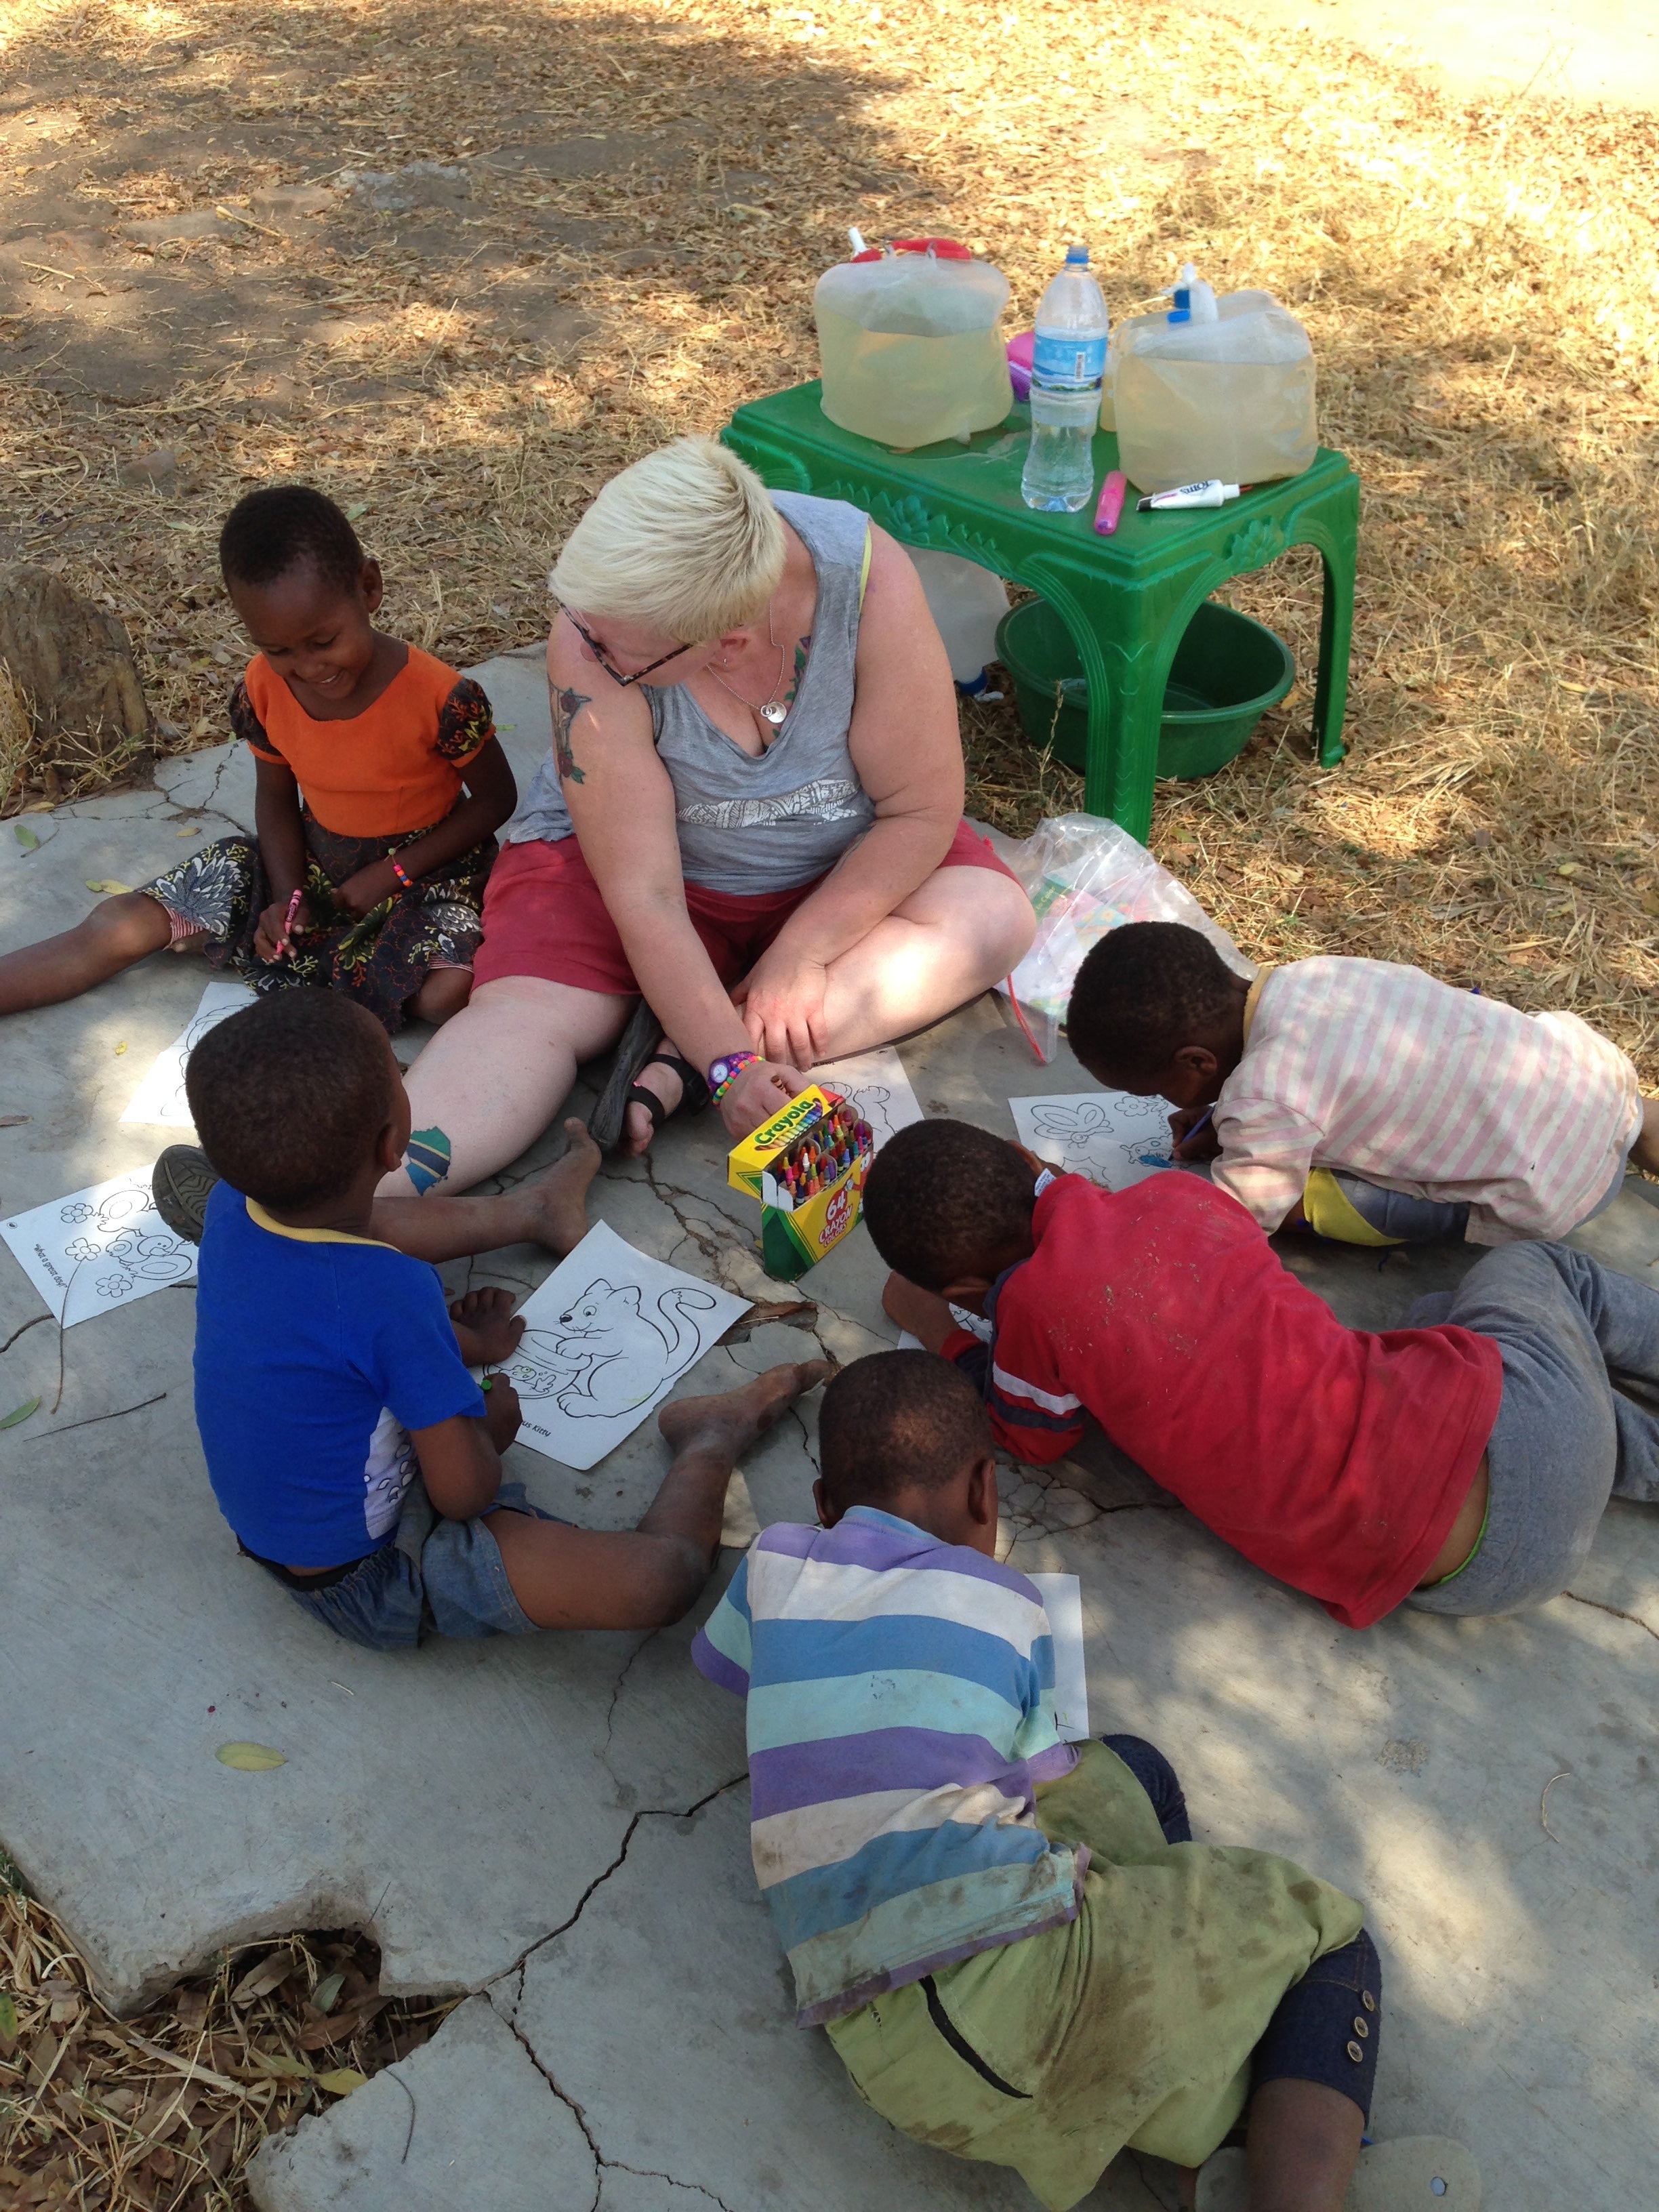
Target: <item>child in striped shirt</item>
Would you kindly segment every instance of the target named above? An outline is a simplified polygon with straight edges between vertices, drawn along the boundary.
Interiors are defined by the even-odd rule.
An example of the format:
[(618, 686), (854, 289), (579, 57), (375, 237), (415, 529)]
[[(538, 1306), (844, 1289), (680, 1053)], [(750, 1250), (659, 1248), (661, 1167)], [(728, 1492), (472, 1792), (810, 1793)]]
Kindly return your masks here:
[[(1195, 1844), (1175, 1773), (1155, 1747), (1131, 1735), (1071, 1745), (1054, 1724), (1053, 1642), (1038, 1590), (995, 1557), (998, 1497), (991, 1428), (975, 1388), (930, 1353), (896, 1351), (860, 1360), (830, 1382), (821, 1410), (817, 1526), (775, 1525), (757, 1539), (693, 1650), (703, 1674), (746, 1698), (754, 1866), (794, 1975), (800, 2025), (823, 2025), (861, 2096), (895, 2125), (927, 2144), (1017, 2169), (1050, 2212), (1077, 2204), (1124, 2145), (1196, 2168), (1248, 2118), (1252, 2191), (1291, 2212), (1341, 2203), (1369, 2113), (1380, 2030), (1380, 1969), (1358, 1904), (1286, 1861), (1256, 1850)], [(1367, 2162), (1413, 2154), (1398, 2143), (1366, 2154)], [(1442, 2146), (1435, 2172), (1463, 2160)]]
[(1612, 1203), (1627, 1163), (1659, 1173), (1659, 1103), (1642, 1100), (1629, 1059), (1571, 1012), (1531, 1015), (1399, 964), (1326, 956), (1264, 969), (1247, 986), (1199, 932), (1176, 923), (1130, 923), (1107, 936), (1081, 965), (1068, 1006), (1068, 1038), (1079, 1061), (1106, 1087), (1173, 1103), (1177, 1159), (1213, 1158), (1212, 1177), (1267, 1230), (1307, 1228), (1340, 1241), (1382, 1246), (1455, 1235), (1480, 1245), (1563, 1237)]

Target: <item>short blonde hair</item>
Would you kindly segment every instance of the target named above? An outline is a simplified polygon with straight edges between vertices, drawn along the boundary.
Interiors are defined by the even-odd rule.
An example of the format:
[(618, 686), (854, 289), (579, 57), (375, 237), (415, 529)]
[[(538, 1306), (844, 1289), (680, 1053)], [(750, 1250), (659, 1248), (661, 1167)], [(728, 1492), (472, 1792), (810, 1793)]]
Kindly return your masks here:
[(786, 543), (782, 524), (763, 483), (750, 468), (714, 438), (685, 436), (634, 463), (605, 485), (572, 532), (549, 579), (554, 595), (579, 613), (607, 616), (643, 623), (674, 641), (700, 643), (757, 620), (776, 588), (785, 565)]

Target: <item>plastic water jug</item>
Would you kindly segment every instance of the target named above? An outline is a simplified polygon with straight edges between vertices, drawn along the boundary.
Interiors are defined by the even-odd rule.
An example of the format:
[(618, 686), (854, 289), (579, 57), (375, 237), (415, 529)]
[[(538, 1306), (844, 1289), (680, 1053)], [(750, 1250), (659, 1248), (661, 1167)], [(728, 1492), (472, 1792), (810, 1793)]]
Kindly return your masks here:
[(997, 630), (1010, 605), (1006, 586), (999, 575), (957, 555), (930, 549), (908, 548), (930, 610), (947, 650), (954, 681), (961, 690), (973, 696), (984, 687), (986, 666), (995, 656)]
[(889, 251), (867, 250), (824, 272), (815, 290), (814, 308), (821, 355), (823, 413), (838, 426), (901, 450), (969, 434), (1002, 422), (1012, 405), (1012, 392), (999, 321), (1011, 289), (1003, 274), (952, 240), (896, 240)]
[(1313, 351), (1304, 327), (1267, 292), (1249, 289), (1218, 297), (1187, 265), (1172, 313), (1130, 319), (1116, 325), (1110, 350), (1120, 463), (1132, 483), (1147, 494), (1209, 477), (1249, 485), (1297, 474), (1311, 465), (1317, 450)]

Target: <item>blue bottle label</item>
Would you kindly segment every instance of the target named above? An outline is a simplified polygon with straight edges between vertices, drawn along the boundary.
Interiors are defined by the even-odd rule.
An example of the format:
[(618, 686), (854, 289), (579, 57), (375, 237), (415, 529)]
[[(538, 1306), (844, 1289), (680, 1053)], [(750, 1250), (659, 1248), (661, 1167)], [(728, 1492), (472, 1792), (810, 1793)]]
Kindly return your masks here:
[(1034, 338), (1032, 372), (1034, 379), (1050, 386), (1084, 391), (1098, 386), (1103, 383), (1107, 347), (1106, 337), (1085, 337), (1079, 334), (1038, 334)]

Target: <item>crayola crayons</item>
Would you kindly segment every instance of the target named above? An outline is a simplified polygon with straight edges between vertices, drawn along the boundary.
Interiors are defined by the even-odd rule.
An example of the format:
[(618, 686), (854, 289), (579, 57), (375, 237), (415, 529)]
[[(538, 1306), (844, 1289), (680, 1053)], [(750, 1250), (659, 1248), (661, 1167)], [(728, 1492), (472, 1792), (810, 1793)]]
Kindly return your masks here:
[(855, 1225), (859, 1218), (863, 1183), (874, 1149), (873, 1131), (848, 1103), (816, 1086), (800, 1094), (732, 1151), (727, 1164), (730, 1185), (762, 1200), (762, 1256), (768, 1273), (778, 1279), (793, 1280), (819, 1260)]

